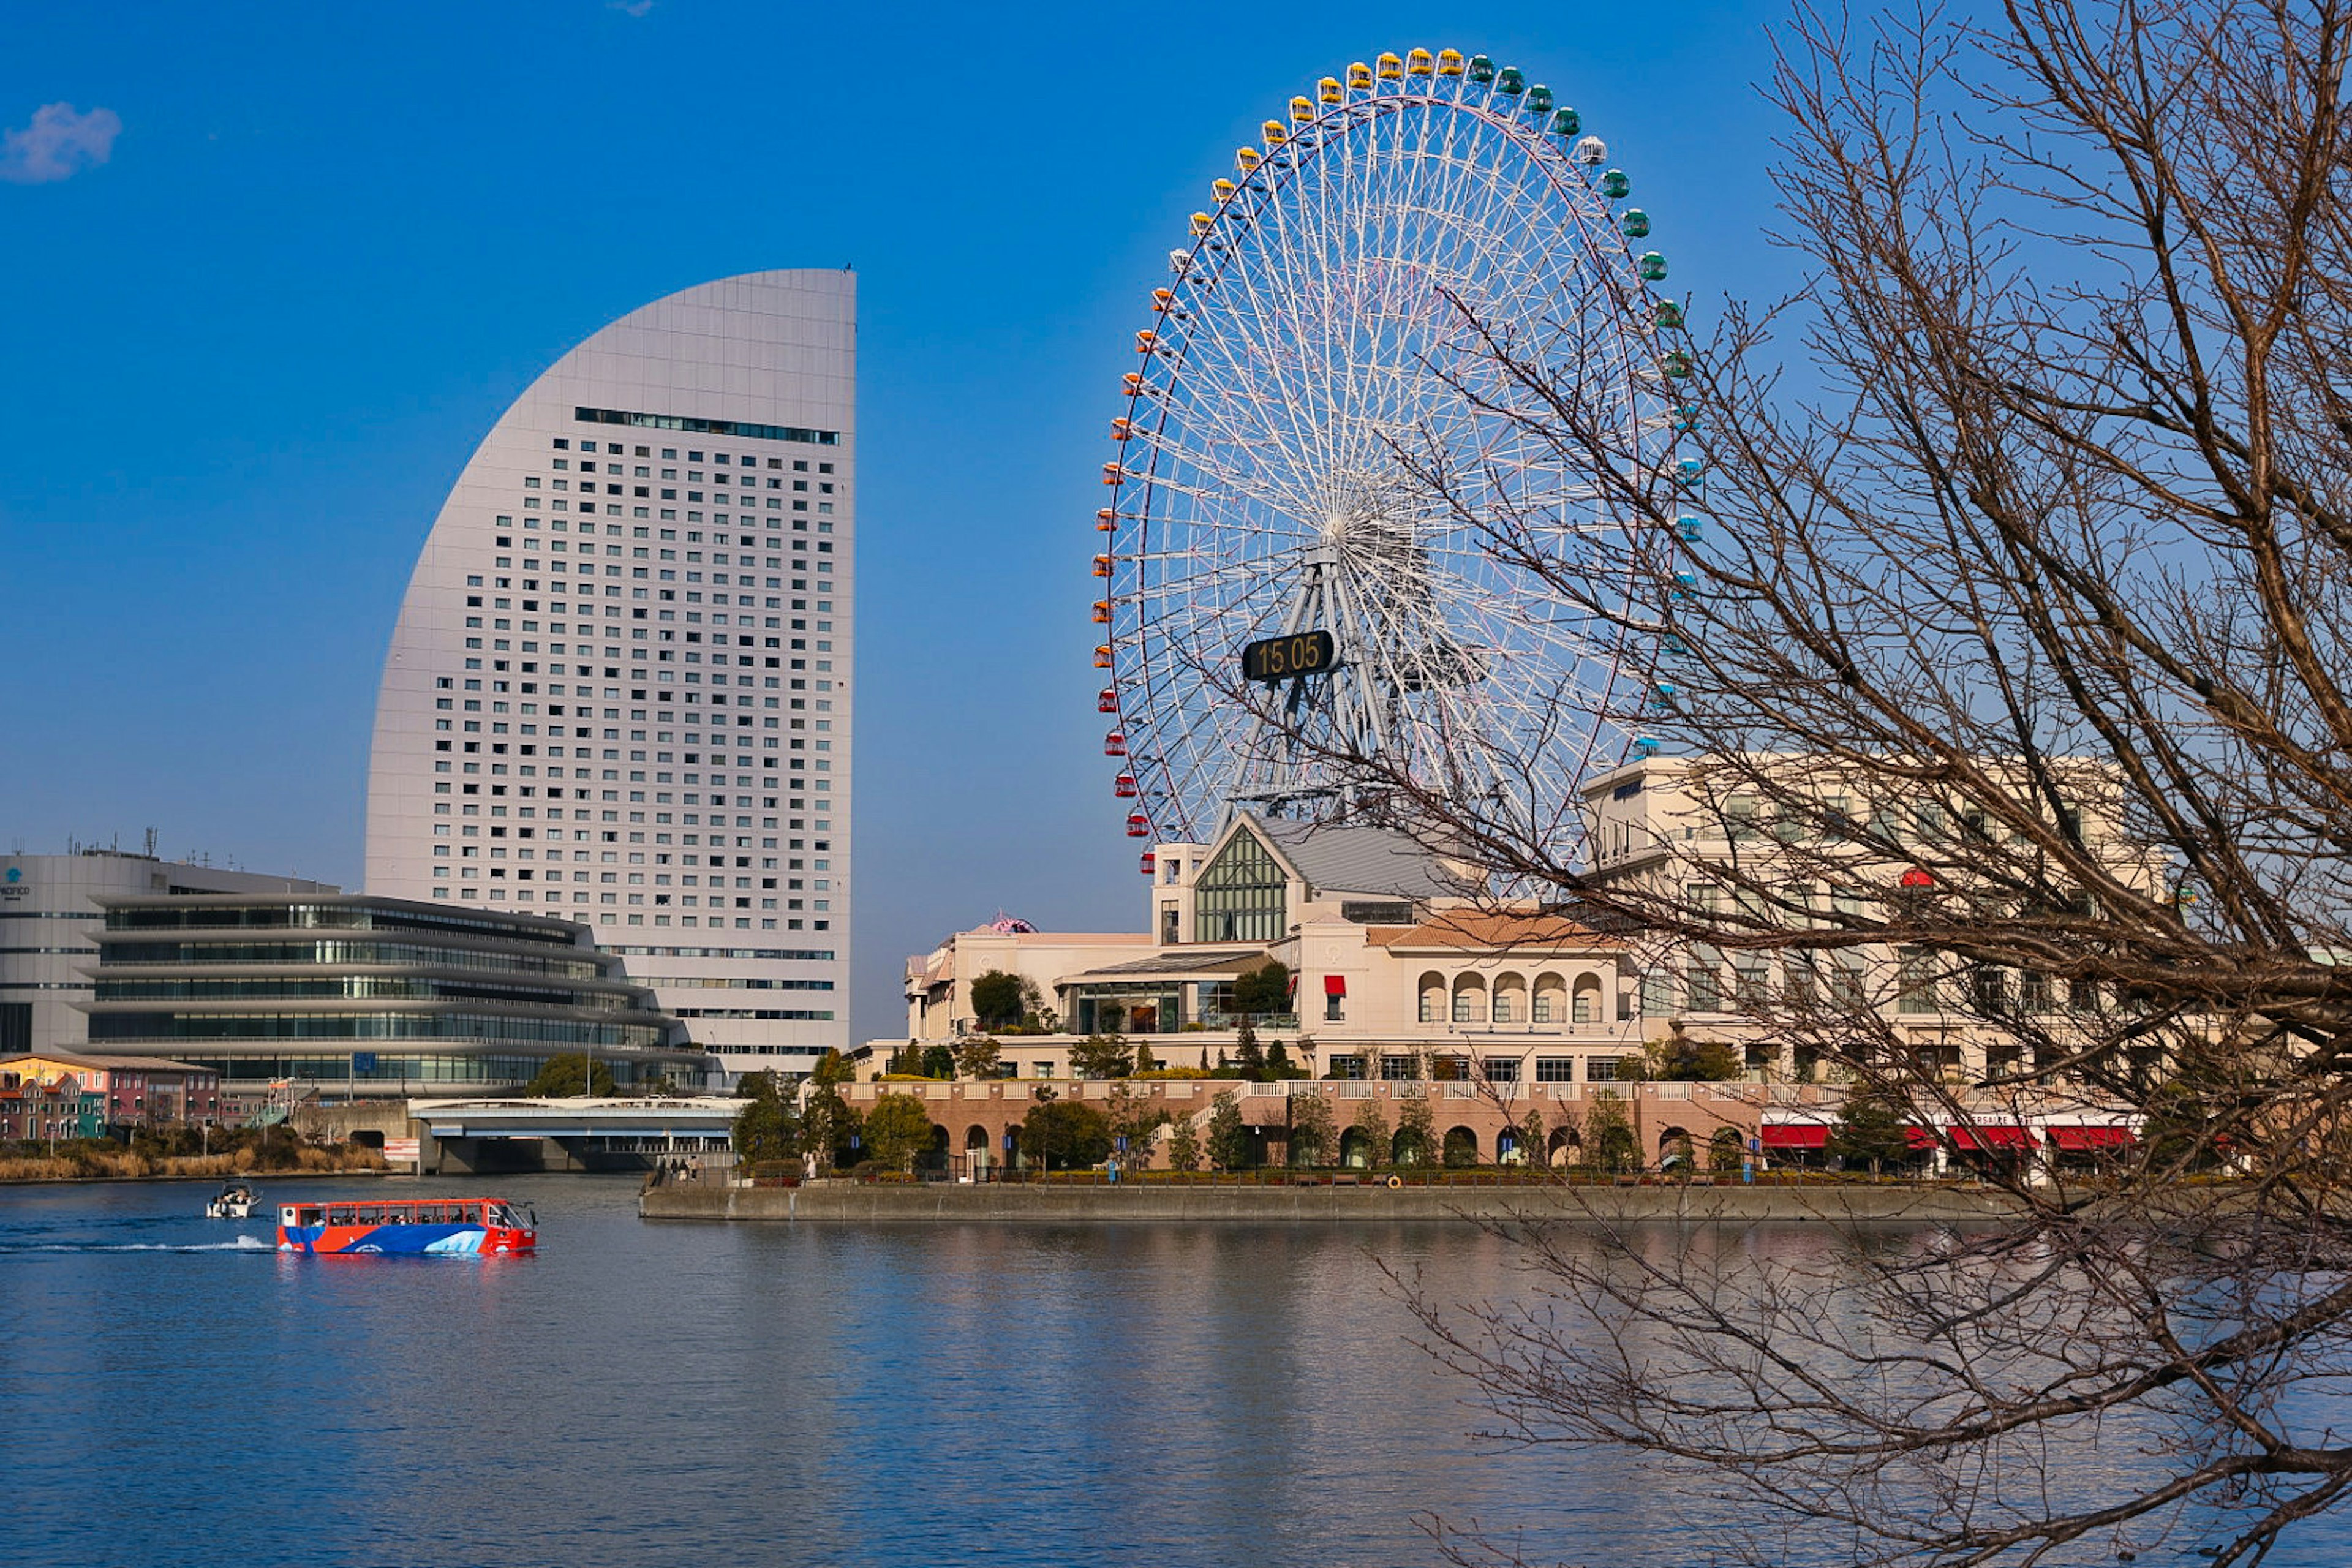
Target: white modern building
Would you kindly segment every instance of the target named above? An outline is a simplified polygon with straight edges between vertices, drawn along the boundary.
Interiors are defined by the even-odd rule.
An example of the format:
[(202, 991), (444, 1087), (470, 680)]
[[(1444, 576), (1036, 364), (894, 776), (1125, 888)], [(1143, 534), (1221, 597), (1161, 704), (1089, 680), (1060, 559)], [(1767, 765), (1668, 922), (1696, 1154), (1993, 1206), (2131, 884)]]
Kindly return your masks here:
[(67, 854), (0, 856), (0, 1056), (83, 1048), (89, 1039), (88, 1006), (93, 995), (92, 969), (98, 959), (97, 936), (105, 924), (105, 900), (132, 897), (171, 897), (226, 893), (336, 894), (336, 886), (306, 879), (228, 869), (110, 848), (77, 848)]
[(855, 563), (855, 278), (848, 271), (784, 270), (719, 279), (653, 302), (601, 330), (551, 367), (499, 420), (452, 489), (414, 570), (384, 668), (372, 750), (365, 880), (370, 894), (583, 921), (729, 1070), (801, 1069), (847, 1040)]

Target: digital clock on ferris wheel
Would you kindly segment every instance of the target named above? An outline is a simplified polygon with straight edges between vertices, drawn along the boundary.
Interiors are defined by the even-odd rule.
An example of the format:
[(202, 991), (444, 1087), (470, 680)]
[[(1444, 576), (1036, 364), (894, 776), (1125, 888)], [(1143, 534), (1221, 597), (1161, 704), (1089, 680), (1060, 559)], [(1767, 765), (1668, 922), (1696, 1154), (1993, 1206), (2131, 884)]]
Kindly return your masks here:
[(1328, 671), (1336, 666), (1336, 643), (1329, 631), (1315, 630), (1251, 642), (1241, 649), (1242, 668), (1244, 679), (1270, 684)]

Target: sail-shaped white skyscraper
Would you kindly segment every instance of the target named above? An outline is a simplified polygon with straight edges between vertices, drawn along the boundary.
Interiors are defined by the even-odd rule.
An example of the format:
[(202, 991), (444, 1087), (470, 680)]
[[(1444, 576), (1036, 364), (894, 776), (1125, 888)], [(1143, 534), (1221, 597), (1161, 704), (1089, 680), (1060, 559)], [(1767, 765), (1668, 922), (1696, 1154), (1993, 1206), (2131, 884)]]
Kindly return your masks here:
[(732, 1071), (806, 1068), (822, 1049), (847, 1045), (855, 559), (855, 279), (847, 270), (783, 270), (720, 279), (652, 302), (594, 333), (541, 375), (484, 438), (443, 506), (407, 587), (383, 672), (373, 738), (365, 884), (372, 893), (580, 920)]

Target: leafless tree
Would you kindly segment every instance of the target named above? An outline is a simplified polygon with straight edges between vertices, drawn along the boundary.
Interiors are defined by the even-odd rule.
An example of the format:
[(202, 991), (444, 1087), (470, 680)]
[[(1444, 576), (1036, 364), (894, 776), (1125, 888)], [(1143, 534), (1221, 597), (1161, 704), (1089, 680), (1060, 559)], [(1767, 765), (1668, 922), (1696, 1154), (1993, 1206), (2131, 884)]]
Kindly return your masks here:
[[(1622, 433), (1594, 421), (1574, 377), (1490, 342), (1521, 395), (1499, 401), (1601, 475), (1641, 542), (1607, 574), (1541, 520), (1460, 508), (1455, 520), (1578, 614), (1659, 655), (1645, 690), (1606, 718), (1685, 758), (1698, 831), (1644, 875), (1609, 875), (1611, 845), (1559, 843), (1367, 758), (1351, 759), (1425, 837), (1677, 952), (1769, 963), (1770, 984), (1740, 999), (1766, 1040), (1832, 1067), (1931, 1129), (1990, 1125), (2055, 1096), (2144, 1118), (2137, 1143), (2086, 1173), (1990, 1161), (2015, 1223), (1798, 1258), (1615, 1235), (1598, 1252), (1534, 1228), (1520, 1234), (1545, 1287), (1532, 1304), (1468, 1315), (1420, 1297), (1433, 1344), (1478, 1382), (1507, 1438), (1628, 1447), (1764, 1504), (1789, 1534), (1749, 1542), (1762, 1562), (2064, 1562), (2194, 1539), (2228, 1562), (2255, 1561), (2352, 1484), (2352, 1452), (2335, 1420), (2352, 1325), (2352, 1237), (2345, 1230), (2347, 1026), (2352, 1017), (2352, 700), (2340, 687), (2352, 606), (2352, 219), (2344, 73), (2352, 11), (2332, 0), (2015, 0), (1980, 23), (1939, 13), (1862, 21), (1802, 8), (1784, 31), (1769, 93), (1786, 119), (1778, 172), (1787, 243), (1811, 268), (1796, 297), (1658, 335), (1659, 384), (1695, 414), (1704, 477), (1626, 469)], [(1906, 994), (1997, 1045), (1966, 1078), (1904, 1021)], [(1465, 494), (1444, 459), (1401, 452), (1435, 494)]]

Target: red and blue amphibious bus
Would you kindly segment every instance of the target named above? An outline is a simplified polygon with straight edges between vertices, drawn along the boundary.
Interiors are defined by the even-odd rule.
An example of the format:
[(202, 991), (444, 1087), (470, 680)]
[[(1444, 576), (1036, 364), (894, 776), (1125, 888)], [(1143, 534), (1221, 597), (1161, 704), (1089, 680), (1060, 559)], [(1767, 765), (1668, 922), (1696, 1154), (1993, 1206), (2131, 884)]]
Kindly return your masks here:
[(278, 1236), (278, 1250), (311, 1254), (413, 1255), (511, 1255), (535, 1251), (536, 1224), (503, 1199), (476, 1198), (362, 1199), (281, 1205)]

